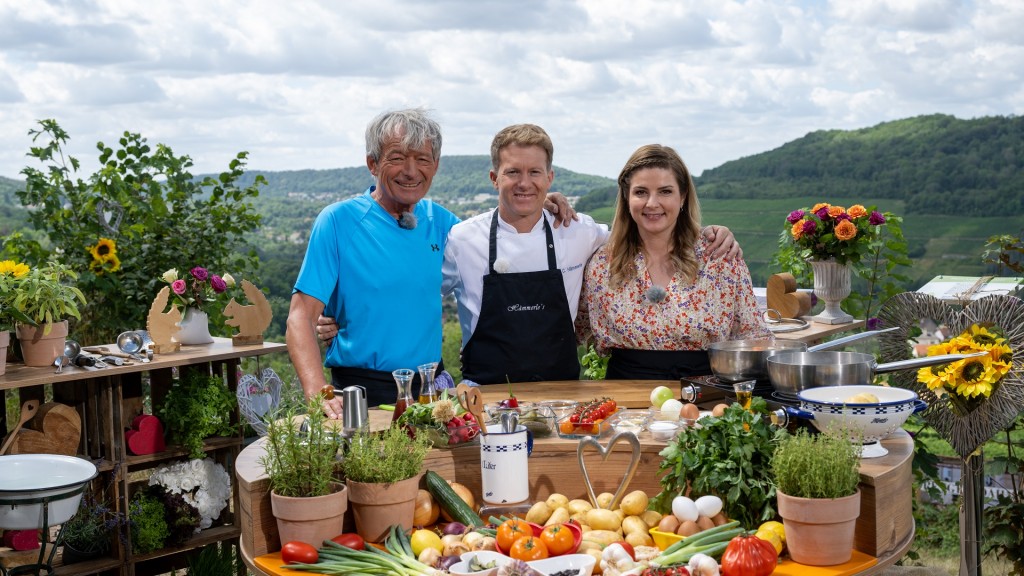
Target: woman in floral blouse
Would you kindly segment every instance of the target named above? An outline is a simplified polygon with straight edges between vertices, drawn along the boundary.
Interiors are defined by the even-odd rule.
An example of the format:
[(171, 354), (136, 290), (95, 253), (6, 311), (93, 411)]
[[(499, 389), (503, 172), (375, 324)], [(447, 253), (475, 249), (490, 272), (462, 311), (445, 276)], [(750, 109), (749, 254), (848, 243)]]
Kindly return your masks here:
[(611, 355), (606, 377), (610, 379), (676, 379), (682, 376), (711, 374), (706, 349), (710, 343), (725, 340), (772, 337), (757, 307), (748, 269), (742, 259), (712, 259), (706, 242), (701, 236), (701, 213), (692, 179), (682, 159), (672, 148), (654, 144), (640, 147), (628, 161), (618, 177), (619, 195), (609, 242), (594, 255), (587, 266), (577, 326), (584, 340), (593, 340), (599, 352)]

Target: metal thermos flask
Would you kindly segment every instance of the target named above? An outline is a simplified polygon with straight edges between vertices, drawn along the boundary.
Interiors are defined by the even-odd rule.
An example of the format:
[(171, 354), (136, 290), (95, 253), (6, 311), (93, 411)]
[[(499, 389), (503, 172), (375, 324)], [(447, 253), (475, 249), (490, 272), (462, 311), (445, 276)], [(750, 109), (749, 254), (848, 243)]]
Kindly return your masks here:
[(342, 413), (343, 435), (350, 436), (358, 430), (368, 426), (368, 410), (365, 387), (354, 385), (346, 387), (342, 391), (343, 407)]

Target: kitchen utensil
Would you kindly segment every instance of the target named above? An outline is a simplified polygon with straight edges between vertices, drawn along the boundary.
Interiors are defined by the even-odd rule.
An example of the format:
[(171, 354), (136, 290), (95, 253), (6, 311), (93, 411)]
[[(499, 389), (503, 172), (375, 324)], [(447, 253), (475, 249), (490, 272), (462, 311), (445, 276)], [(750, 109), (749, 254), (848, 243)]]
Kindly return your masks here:
[(5, 454), (20, 430), (36, 413), (39, 407), (39, 401), (34, 399), (25, 401), (21, 408), (21, 416), (17, 425), (10, 433), (0, 449), (0, 455)]
[(500, 414), (501, 431), (504, 433), (510, 433), (514, 432), (519, 424), (519, 416), (518, 412), (512, 411), (506, 411)]
[(25, 530), (38, 529), (64, 523), (77, 512), (85, 485), (97, 475), (96, 466), (90, 461), (73, 456), (45, 454), (0, 455), (0, 528), (7, 530)]
[(880, 334), (899, 329), (898, 326), (881, 330), (867, 331), (833, 340), (809, 347), (803, 342), (777, 339), (773, 342), (769, 339), (753, 339), (724, 341), (712, 343), (708, 348), (709, 361), (713, 374), (725, 382), (732, 382), (746, 380), (766, 380), (769, 376), (766, 362), (767, 358), (781, 352), (797, 352), (804, 351), (811, 352), (832, 349), (854, 342), (874, 337)]
[[(773, 413), (773, 420), (785, 426), (792, 417), (810, 420), (817, 430), (824, 431), (835, 424), (851, 432), (851, 440), (863, 442), (862, 458), (875, 458), (887, 455), (889, 451), (880, 444), (880, 440), (888, 436), (903, 424), (911, 414), (924, 410), (927, 406), (913, 391), (901, 388), (872, 385), (854, 386), (825, 386), (805, 390), (799, 393), (800, 408), (788, 406)], [(878, 398), (878, 402), (848, 402), (847, 399), (859, 394), (871, 394)]]
[(61, 374), (64, 366), (70, 364), (70, 359), (66, 356), (62, 354), (55, 359), (53, 364), (56, 368), (55, 373), (57, 374)]
[(615, 492), (612, 500), (608, 506), (609, 511), (617, 508), (639, 465), (641, 450), (638, 437), (632, 432), (621, 432), (614, 435), (604, 447), (594, 437), (587, 437), (580, 440), (577, 450), (578, 461), (590, 501), (594, 507), (600, 507), (597, 502), (597, 498), (584, 461), (584, 451), (589, 446), (593, 446), (601, 456), (602, 461), (606, 461), (616, 443), (623, 441), (630, 445), (631, 453), (631, 458), (622, 480)]
[(481, 435), (487, 436), (488, 430), (482, 425), (483, 421), (483, 402), (482, 397), (477, 387), (471, 386), (461, 383), (456, 386), (456, 396), (464, 408), (471, 413), (478, 424), (481, 424)]
[(64, 356), (68, 357), (70, 362), (74, 363), (75, 359), (81, 354), (82, 350), (81, 345), (76, 340), (70, 339), (65, 339)]
[(143, 348), (143, 337), (136, 331), (126, 331), (118, 335), (116, 344), (122, 353), (129, 354), (135, 354), (140, 352)]
[(878, 364), (874, 356), (870, 354), (847, 352), (822, 352), (788, 352), (775, 354), (767, 359), (770, 380), (775, 391), (789, 398), (796, 398), (800, 392), (810, 388), (825, 386), (864, 385), (873, 384), (875, 374), (942, 364), (968, 358), (984, 356), (989, 353), (984, 351), (970, 354), (954, 354), (922, 357), (894, 362)]
[[(501, 423), (482, 424), (480, 440), (481, 483), (483, 500), (489, 504), (506, 504), (522, 502), (529, 498), (529, 484), (528, 457), (532, 451), (533, 438), (525, 426), (518, 425), (509, 432), (504, 432)], [(502, 417), (518, 418), (518, 414), (510, 411), (502, 414)], [(474, 392), (476, 388), (466, 386)]]
[(359, 430), (368, 426), (368, 410), (366, 394), (366, 390), (363, 386), (353, 385), (345, 388), (340, 391), (343, 401), (342, 415), (343, 427), (343, 436), (349, 437)]

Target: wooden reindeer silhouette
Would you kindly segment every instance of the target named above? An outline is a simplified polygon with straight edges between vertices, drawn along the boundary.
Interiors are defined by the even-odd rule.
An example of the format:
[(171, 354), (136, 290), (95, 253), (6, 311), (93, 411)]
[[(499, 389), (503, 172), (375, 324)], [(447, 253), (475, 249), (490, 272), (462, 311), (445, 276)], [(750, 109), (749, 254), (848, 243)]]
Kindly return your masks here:
[(179, 323), (182, 318), (181, 312), (173, 305), (169, 312), (164, 312), (170, 297), (170, 287), (166, 286), (160, 290), (152, 304), (147, 319), (147, 329), (153, 342), (153, 350), (154, 354), (172, 353), (180, 350), (180, 344), (172, 339), (180, 329)]
[(269, 325), (272, 317), (272, 312), (269, 302), (261, 290), (247, 280), (241, 280), (242, 289), (251, 305), (240, 305), (233, 297), (229, 302), (224, 311), (227, 325), (237, 327), (240, 332), (231, 338), (234, 344), (257, 344), (263, 342), (263, 333)]

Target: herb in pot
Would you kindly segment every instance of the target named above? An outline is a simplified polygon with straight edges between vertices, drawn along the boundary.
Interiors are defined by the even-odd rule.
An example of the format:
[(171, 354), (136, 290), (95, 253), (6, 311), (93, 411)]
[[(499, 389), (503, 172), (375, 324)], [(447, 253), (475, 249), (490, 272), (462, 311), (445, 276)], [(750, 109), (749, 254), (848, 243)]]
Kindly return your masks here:
[(231, 392), (220, 377), (196, 372), (188, 372), (173, 383), (159, 411), (160, 415), (172, 438), (187, 449), (190, 458), (201, 459), (205, 456), (203, 439), (213, 436), (225, 436), (235, 434), (239, 426), (231, 421), (231, 415), (237, 410), (237, 400), (235, 394)]
[(736, 404), (729, 406), (722, 416), (701, 419), (699, 427), (687, 427), (659, 454), (664, 458), (658, 470), (665, 473), (661, 479), (662, 491), (651, 501), (651, 508), (664, 513), (670, 511), (673, 497), (690, 491), (697, 495), (716, 495), (722, 498), (727, 517), (748, 526), (775, 518), (775, 485), (773, 481), (771, 464), (776, 442), (787, 433), (785, 429), (772, 426), (768, 421), (767, 403), (762, 399), (754, 397), (749, 411)]

